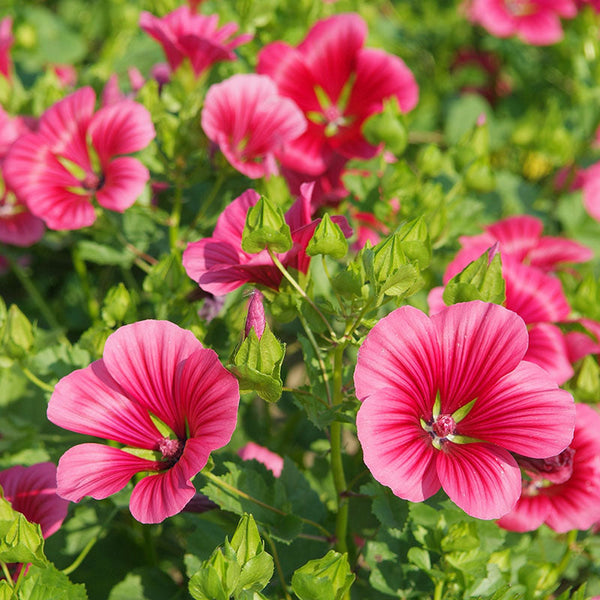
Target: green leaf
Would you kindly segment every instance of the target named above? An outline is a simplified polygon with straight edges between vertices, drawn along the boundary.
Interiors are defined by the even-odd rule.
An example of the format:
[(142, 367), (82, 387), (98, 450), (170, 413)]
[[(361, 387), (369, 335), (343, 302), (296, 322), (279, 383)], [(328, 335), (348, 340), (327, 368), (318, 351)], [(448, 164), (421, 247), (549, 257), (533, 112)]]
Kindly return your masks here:
[(161, 570), (149, 566), (136, 569), (126, 575), (124, 579), (112, 588), (107, 600), (162, 600), (175, 598), (180, 591), (180, 587), (167, 575)]
[(23, 514), (14, 510), (8, 501), (0, 493), (0, 560), (6, 563), (31, 563), (35, 565), (45, 566), (48, 562), (44, 552), (44, 540), (41, 533), (41, 529), (38, 524), (30, 523)]
[(57, 568), (50, 564), (44, 567), (31, 566), (22, 584), (19, 595), (19, 600), (87, 600), (88, 598), (84, 584), (73, 584), (66, 575), (56, 569)]
[(257, 253), (267, 248), (276, 253), (284, 253), (292, 248), (292, 241), (290, 229), (285, 220), (284, 215), (280, 207), (269, 200), (265, 196), (261, 196), (257, 203), (248, 210), (242, 237), (242, 249), (249, 253)]
[(269, 527), (273, 537), (287, 543), (295, 539), (302, 529), (302, 521), (295, 515), (283, 483), (277, 479), (262, 465), (254, 461), (245, 461), (243, 468), (232, 462), (225, 462), (226, 473), (218, 476), (226, 485), (239, 489), (252, 498), (275, 509), (274, 511), (224, 488), (213, 482), (208, 481), (201, 491), (222, 508), (241, 516), (245, 513), (252, 513), (256, 521)]
[(443, 293), (444, 302), (448, 305), (477, 299), (486, 302), (501, 304), (506, 300), (505, 287), (505, 282), (502, 275), (502, 266), (500, 254), (495, 254), (490, 263), (489, 258), (489, 252), (485, 251), (477, 260), (472, 262), (448, 282)]
[(196, 573), (190, 579), (188, 588), (191, 595), (195, 600), (229, 600), (230, 595), (223, 587), (220, 574), (214, 566), (210, 565), (205, 565)]
[(349, 590), (355, 578), (348, 563), (347, 555), (330, 550), (323, 558), (308, 561), (305, 565), (295, 571), (292, 578), (292, 587), (295, 594), (302, 600), (341, 600)]
[(424, 571), (429, 571), (431, 568), (431, 562), (429, 553), (425, 549), (418, 547), (413, 547), (409, 549), (407, 556), (410, 562), (415, 565), (420, 569)]
[(331, 220), (329, 215), (325, 213), (307, 246), (306, 251), (306, 255), (313, 256), (320, 254), (327, 255), (337, 259), (344, 257), (348, 250), (348, 243), (339, 225)]
[(372, 496), (372, 510), (379, 521), (387, 530), (390, 535), (396, 536), (402, 533), (406, 525), (408, 514), (408, 502), (394, 495), (388, 487), (373, 482), (363, 485), (360, 490), (360, 493)]
[(131, 266), (135, 257), (133, 253), (121, 248), (117, 248), (89, 240), (82, 240), (77, 243), (75, 249), (79, 257), (82, 260), (93, 263), (105, 265), (113, 265), (127, 267)]

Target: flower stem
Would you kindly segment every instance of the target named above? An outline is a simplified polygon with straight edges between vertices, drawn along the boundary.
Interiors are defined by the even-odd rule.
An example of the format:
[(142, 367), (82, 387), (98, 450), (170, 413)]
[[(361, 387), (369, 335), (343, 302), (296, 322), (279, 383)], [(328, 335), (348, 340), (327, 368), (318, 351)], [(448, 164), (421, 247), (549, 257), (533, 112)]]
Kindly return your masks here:
[(175, 189), (175, 195), (173, 207), (169, 219), (169, 239), (171, 251), (177, 250), (177, 248), (179, 237), (179, 230), (182, 208), (182, 188), (178, 182)]
[(0, 560), (0, 565), (3, 574), (10, 587), (14, 589), (15, 585), (7, 565), (5, 562)]
[(560, 561), (556, 566), (554, 570), (554, 573), (556, 581), (561, 577), (563, 573), (567, 568), (569, 564), (571, 557), (572, 552), (572, 548), (576, 541), (578, 531), (575, 529), (568, 532), (566, 541), (567, 545), (564, 553)]
[(279, 558), (276, 546), (271, 537), (266, 531), (263, 534), (268, 543), (271, 550), (278, 575), (282, 588), (285, 600), (292, 600), (292, 599), (289, 593)]
[[(215, 484), (239, 497), (246, 499), (264, 508), (282, 516), (290, 516), (290, 514), (263, 502), (253, 497), (222, 480), (211, 472), (200, 472), (203, 476)], [(295, 515), (302, 522), (316, 528), (329, 538), (331, 538), (330, 532), (321, 525), (311, 520)]]
[(51, 393), (54, 391), (54, 387), (41, 380), (33, 373), (26, 367), (22, 365), (20, 365), (21, 370), (26, 377), (33, 383), (38, 387), (43, 390)]
[[(62, 327), (58, 322), (52, 310), (48, 305), (32, 280), (24, 269), (11, 256), (6, 256), (11, 269), (34, 302), (42, 315), (50, 327), (56, 331), (61, 331)], [(67, 341), (61, 334), (61, 341)]]
[(95, 322), (99, 319), (100, 309), (97, 299), (93, 297), (90, 286), (87, 268), (84, 260), (80, 257), (76, 248), (74, 248), (72, 252), (72, 261), (76, 272), (80, 280), (82, 289), (86, 298), (88, 315), (93, 322)]
[[(342, 454), (342, 424), (338, 421), (332, 421), (330, 428), (331, 462), (334, 483), (337, 494), (337, 503), (338, 507), (336, 519), (336, 550), (341, 553), (347, 552), (347, 537), (349, 508), (348, 499), (344, 494), (347, 489), (347, 485), (343, 467)], [(334, 350), (333, 395), (333, 405), (340, 405), (343, 399), (342, 380), (343, 356), (346, 345), (340, 343)]]
[(68, 575), (77, 569), (99, 539), (101, 534), (103, 533), (108, 525), (119, 511), (119, 507), (115, 507), (106, 520), (105, 520), (100, 529), (93, 538), (89, 540), (89, 541), (74, 561), (66, 568), (62, 569), (62, 574)]
[(434, 592), (434, 596), (433, 600), (441, 600), (442, 598), (443, 589), (444, 585), (444, 579), (440, 580), (436, 583)]
[(304, 299), (305, 299), (318, 315), (325, 325), (332, 339), (336, 340), (336, 335), (328, 321), (313, 301), (300, 286), (287, 270), (270, 248), (266, 248), (274, 264), (300, 295)]
[(186, 233), (195, 228), (205, 215), (208, 209), (212, 204), (226, 179), (225, 171), (221, 170), (209, 194), (204, 201), (200, 209), (192, 222), (188, 228)]

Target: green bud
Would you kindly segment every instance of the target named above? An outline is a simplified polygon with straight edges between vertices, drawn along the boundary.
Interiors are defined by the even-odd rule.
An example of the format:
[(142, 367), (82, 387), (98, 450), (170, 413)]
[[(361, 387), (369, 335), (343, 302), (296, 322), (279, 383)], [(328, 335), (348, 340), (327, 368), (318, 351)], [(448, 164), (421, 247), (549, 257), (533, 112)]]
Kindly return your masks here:
[(420, 149), (417, 159), (417, 164), (419, 169), (424, 175), (433, 176), (437, 175), (442, 168), (444, 158), (442, 153), (438, 147), (432, 143)]
[(485, 252), (482, 256), (472, 262), (448, 282), (443, 293), (443, 300), (447, 305), (474, 300), (503, 304), (506, 298), (505, 289), (505, 282), (502, 275), (502, 266), (500, 254), (495, 254), (490, 261), (490, 252)]
[(33, 329), (31, 324), (27, 318), (16, 305), (12, 304), (9, 308), (4, 329), (3, 342), (5, 353), (10, 357), (16, 359), (23, 358), (33, 346), (34, 340)]
[(331, 220), (330, 216), (326, 213), (321, 220), (306, 248), (306, 254), (310, 256), (314, 256), (318, 254), (328, 255), (337, 259), (342, 258), (348, 252), (348, 243), (339, 225)]
[(383, 142), (386, 148), (396, 156), (400, 156), (404, 151), (408, 143), (408, 134), (397, 98), (394, 96), (384, 101), (383, 111), (368, 118), (363, 125), (362, 130), (364, 136), (371, 144), (378, 145)]
[(348, 563), (347, 555), (330, 550), (323, 558), (309, 561), (303, 566), (295, 571), (292, 577), (292, 585), (294, 593), (302, 600), (341, 600), (349, 590), (355, 578)]
[(117, 286), (113, 286), (108, 292), (105, 298), (101, 314), (103, 320), (109, 327), (113, 327), (119, 323), (122, 323), (125, 319), (127, 312), (131, 306), (131, 297), (127, 289), (121, 281)]
[(249, 253), (258, 253), (267, 248), (276, 253), (284, 253), (291, 249), (293, 244), (290, 229), (286, 222), (281, 208), (262, 195), (257, 203), (247, 211), (246, 221), (242, 236), (242, 249)]
[(496, 184), (495, 177), (487, 157), (482, 157), (475, 160), (466, 170), (464, 174), (464, 182), (467, 187), (477, 192), (485, 193), (494, 190)]

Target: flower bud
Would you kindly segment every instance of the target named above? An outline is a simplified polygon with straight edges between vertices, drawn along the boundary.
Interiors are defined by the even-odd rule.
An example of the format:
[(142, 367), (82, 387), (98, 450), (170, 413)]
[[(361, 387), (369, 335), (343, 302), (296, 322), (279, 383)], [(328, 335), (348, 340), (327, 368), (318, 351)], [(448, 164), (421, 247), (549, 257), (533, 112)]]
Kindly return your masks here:
[(260, 339), (265, 329), (265, 316), (263, 304), (263, 295), (259, 290), (255, 289), (252, 294), (248, 306), (248, 312), (245, 327), (245, 337), (248, 337), (252, 328), (254, 328), (256, 334), (259, 340)]

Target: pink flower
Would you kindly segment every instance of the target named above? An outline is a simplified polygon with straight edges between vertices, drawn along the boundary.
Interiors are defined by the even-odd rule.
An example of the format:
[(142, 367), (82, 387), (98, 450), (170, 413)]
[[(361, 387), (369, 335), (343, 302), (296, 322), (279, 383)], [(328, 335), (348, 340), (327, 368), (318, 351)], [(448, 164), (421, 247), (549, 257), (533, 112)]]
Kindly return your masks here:
[(191, 480), (205, 465), (211, 451), (228, 443), (235, 427), (239, 397), (237, 380), (221, 365), (215, 352), (203, 347), (193, 334), (167, 321), (146, 320), (122, 327), (107, 338), (102, 359), (63, 378), (56, 386), (48, 407), (48, 420), (66, 429), (119, 442), (123, 447), (86, 443), (71, 448), (60, 459), (58, 467), (58, 494), (76, 503), (87, 494), (97, 499), (105, 498), (122, 489), (136, 473), (150, 473), (136, 484), (131, 495), (130, 510), (135, 519), (145, 523), (156, 523), (181, 511), (195, 494)]
[(5, 183), (3, 179), (3, 162), (5, 157), (14, 141), (29, 131), (24, 119), (19, 117), (11, 118), (0, 106), (0, 242), (7, 244), (24, 247), (32, 245), (41, 239), (46, 231), (43, 221), (31, 213), (26, 206)]
[(560, 17), (572, 18), (577, 14), (577, 8), (573, 0), (471, 0), (467, 5), (467, 13), (470, 20), (481, 25), (494, 35), (502, 38), (516, 35), (529, 44), (538, 45), (548, 45), (561, 41), (563, 34)]
[(122, 101), (122, 100), (133, 99), (139, 90), (143, 87), (145, 80), (137, 68), (133, 67), (128, 69), (128, 76), (131, 92), (127, 93), (120, 92), (119, 81), (117, 74), (115, 73), (109, 78), (102, 91), (101, 100), (102, 106), (107, 106)]
[(600, 439), (597, 434), (600, 429), (600, 415), (589, 406), (577, 403), (575, 427), (573, 439), (569, 447), (556, 456), (543, 459), (516, 458), (524, 473), (521, 496), (513, 510), (498, 521), (499, 526), (509, 530), (522, 532), (537, 529), (543, 522), (556, 532), (566, 532), (572, 529), (587, 529), (600, 519)]
[(583, 198), (584, 207), (591, 217), (600, 222), (600, 161), (583, 170), (581, 173), (582, 180)]
[(474, 301), (449, 307), (430, 318), (413, 307), (405, 306), (393, 311), (372, 329), (359, 351), (354, 378), (357, 398), (363, 402), (357, 417), (357, 429), (366, 464), (375, 478), (398, 496), (415, 502), (424, 500), (437, 492), (441, 486), (453, 501), (470, 515), (484, 519), (498, 518), (512, 509), (520, 494), (520, 470), (510, 451), (536, 458), (546, 458), (562, 452), (572, 439), (575, 411), (572, 397), (556, 385), (542, 368), (522, 360), (527, 349), (528, 339), (526, 326), (518, 315), (497, 305)]
[(43, 462), (28, 467), (16, 466), (0, 471), (0, 486), (6, 499), (10, 502), (13, 509), (23, 514), (29, 521), (40, 525), (43, 537), (47, 538), (58, 530), (66, 517), (68, 508), (68, 502), (56, 494), (56, 465), (49, 462)]
[(285, 144), (301, 135), (306, 130), (306, 121), (302, 112), (292, 100), (280, 96), (273, 81), (265, 76), (253, 74), (237, 74), (218, 84), (211, 86), (207, 93), (201, 119), (202, 127), (209, 139), (217, 145), (230, 163), (240, 172), (254, 179), (278, 173), (274, 155), (283, 148)]
[(25, 202), (32, 213), (44, 220), (49, 228), (61, 230), (76, 229), (90, 225), (97, 219), (91, 199), (95, 198), (102, 207), (120, 212), (131, 206), (142, 191), (149, 178), (149, 172), (138, 160), (123, 155), (143, 149), (155, 135), (149, 112), (142, 105), (127, 100), (102, 108), (94, 113), (95, 95), (91, 88), (85, 87), (68, 96), (51, 107), (41, 116), (37, 132), (21, 136), (11, 148), (4, 165), (4, 171), (8, 184)]
[(566, 263), (576, 263), (588, 261), (593, 257), (593, 252), (585, 246), (567, 238), (551, 236), (542, 236), (543, 224), (539, 219), (525, 214), (507, 218), (485, 227), (485, 232), (475, 236), (463, 236), (459, 238), (461, 244), (463, 248), (457, 255), (454, 262), (467, 264), (462, 257), (467, 254), (471, 256), (479, 256), (496, 242), (500, 242), (502, 256), (511, 256), (517, 261), (545, 271), (555, 271), (562, 265)]
[(11, 80), (12, 62), (10, 56), (10, 50), (14, 41), (12, 34), (12, 17), (6, 17), (0, 21), (0, 75), (3, 75), (7, 80)]
[(381, 111), (385, 99), (395, 96), (404, 112), (410, 111), (417, 103), (419, 89), (411, 72), (401, 59), (378, 49), (363, 48), (367, 33), (367, 26), (360, 16), (353, 14), (340, 14), (317, 22), (300, 45), (295, 48), (283, 42), (275, 42), (266, 46), (259, 54), (257, 71), (272, 77), (281, 94), (295, 101), (308, 118), (308, 128), (302, 136), (287, 144), (278, 157), (283, 165), (298, 172), (318, 176), (329, 167), (334, 152), (348, 158), (372, 158), (380, 149), (368, 143), (361, 133), (361, 127), (368, 117)]
[(73, 66), (68, 64), (55, 64), (50, 66), (56, 75), (61, 85), (65, 88), (73, 88), (77, 80), (77, 72)]
[[(282, 278), (282, 274), (273, 263), (267, 249), (255, 254), (244, 253), (241, 246), (242, 235), (248, 210), (255, 205), (260, 196), (253, 190), (247, 190), (227, 207), (219, 217), (212, 237), (189, 243), (183, 254), (183, 264), (188, 276), (198, 283), (201, 288), (215, 295), (223, 295), (249, 282), (277, 290)], [(305, 185), (299, 198), (285, 215), (286, 222), (290, 226), (293, 248), (284, 254), (278, 254), (278, 258), (286, 268), (292, 268), (306, 274), (311, 259), (305, 254), (305, 249), (313, 234), (319, 220), (311, 220), (311, 186)], [(347, 238), (352, 234), (344, 218), (333, 216), (332, 220), (342, 227)]]
[(588, 355), (593, 354), (600, 355), (600, 323), (586, 318), (582, 318), (577, 321), (589, 332), (589, 334), (578, 331), (574, 331), (568, 332), (565, 336), (569, 358), (573, 363)]
[(145, 11), (141, 13), (139, 23), (141, 28), (149, 35), (161, 44), (169, 65), (173, 71), (177, 69), (186, 57), (189, 60), (197, 78), (215, 62), (235, 59), (234, 49), (253, 38), (251, 34), (245, 34), (232, 38), (238, 27), (236, 23), (230, 23), (218, 29), (218, 19), (217, 15), (206, 16), (198, 14), (188, 6), (182, 6), (163, 17), (159, 18)]
[(280, 477), (284, 464), (284, 459), (279, 455), (253, 442), (248, 442), (247, 444), (238, 450), (238, 455), (244, 460), (250, 460), (254, 459), (263, 464), (266, 468), (270, 470), (276, 478)]

